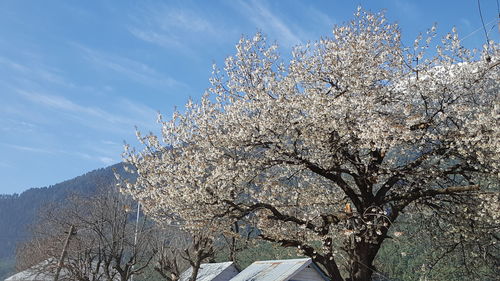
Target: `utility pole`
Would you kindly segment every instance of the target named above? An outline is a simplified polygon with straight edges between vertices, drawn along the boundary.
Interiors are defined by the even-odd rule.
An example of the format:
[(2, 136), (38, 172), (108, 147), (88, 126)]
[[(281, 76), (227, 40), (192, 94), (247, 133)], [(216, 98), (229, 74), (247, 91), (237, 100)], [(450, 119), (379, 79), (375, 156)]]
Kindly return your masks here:
[(54, 276), (54, 281), (58, 281), (61, 269), (63, 265), (64, 259), (67, 253), (67, 249), (69, 245), (70, 240), (73, 235), (76, 234), (75, 229), (76, 228), (72, 225), (71, 225), (62, 250), (60, 258), (58, 264), (56, 272)]
[[(136, 222), (135, 226), (134, 243), (134, 255), (137, 255), (137, 250), (136, 246), (137, 246), (138, 233), (138, 229), (140, 214), (140, 203), (141, 202), (137, 201), (137, 205)], [(132, 266), (131, 271), (132, 275), (130, 277), (130, 281), (133, 281), (134, 277), (133, 272), (135, 261), (134, 259), (134, 263)]]

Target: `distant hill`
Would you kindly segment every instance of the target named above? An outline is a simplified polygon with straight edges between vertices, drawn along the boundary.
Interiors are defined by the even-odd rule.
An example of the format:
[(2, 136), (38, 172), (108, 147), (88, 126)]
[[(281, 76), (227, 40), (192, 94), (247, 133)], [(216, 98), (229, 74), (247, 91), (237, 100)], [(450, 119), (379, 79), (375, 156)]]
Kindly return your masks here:
[(0, 195), (0, 281), (12, 273), (15, 259), (15, 248), (17, 243), (29, 238), (28, 226), (32, 224), (40, 207), (50, 203), (58, 202), (62, 202), (71, 194), (77, 193), (84, 194), (91, 194), (100, 188), (115, 188), (116, 181), (113, 170), (115, 169), (120, 175), (130, 178), (130, 174), (124, 171), (124, 165), (121, 163), (104, 168), (98, 169), (72, 179), (47, 187), (29, 189), (20, 194), (8, 195)]

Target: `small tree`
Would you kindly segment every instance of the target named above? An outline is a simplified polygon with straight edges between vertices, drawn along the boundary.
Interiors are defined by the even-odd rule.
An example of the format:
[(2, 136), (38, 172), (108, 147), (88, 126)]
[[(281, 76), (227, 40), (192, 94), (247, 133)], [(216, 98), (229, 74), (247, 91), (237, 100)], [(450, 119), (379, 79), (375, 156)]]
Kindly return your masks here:
[(75, 227), (75, 232), (70, 241), (63, 267), (66, 279), (85, 281), (102, 280), (112, 281), (119, 280), (123, 281), (130, 280), (131, 276), (139, 274), (148, 266), (155, 254), (149, 244), (151, 236), (151, 225), (142, 218), (136, 230), (135, 213), (130, 211), (130, 206), (135, 202), (116, 191), (101, 191), (92, 196), (74, 195), (64, 204), (46, 207), (41, 213), (38, 221), (33, 227), (33, 239), (27, 242), (19, 248), (17, 261), (20, 269), (28, 268), (43, 261), (47, 261), (44, 266), (36, 269), (43, 272), (52, 272), (57, 265), (68, 229), (71, 225)]
[[(227, 58), (223, 70), (214, 67), (212, 86), (199, 104), (189, 101), (184, 113), (176, 112), (170, 121), (159, 120), (163, 127), (162, 141), (154, 135), (138, 136), (146, 147), (141, 153), (127, 147), (126, 160), (137, 168), (138, 178), (135, 185), (129, 185), (128, 191), (145, 205), (150, 214), (161, 220), (182, 220), (190, 230), (206, 225), (228, 231), (233, 223), (244, 218), (254, 220), (262, 239), (297, 248), (300, 254), (308, 256), (321, 265), (333, 280), (368, 281), (375, 270), (373, 263), (382, 244), (392, 235), (391, 230), (403, 212), (415, 212), (441, 222), (443, 227), (436, 235), (447, 238), (472, 226), (480, 229), (480, 235), (498, 234), (498, 187), (500, 155), (499, 132), (499, 48), (493, 41), (482, 53), (464, 48), (454, 31), (442, 39), (442, 43), (428, 53), (435, 34), (434, 26), (427, 33), (427, 38), (418, 37), (412, 49), (403, 46), (398, 25), (387, 22), (383, 14), (372, 14), (358, 10), (355, 20), (333, 29), (333, 37), (295, 48), (288, 64), (281, 61), (276, 45), (268, 45), (261, 33), (250, 39), (240, 39), (235, 56)], [(463, 223), (464, 216), (474, 223)], [(482, 209), (473, 208), (479, 202)]]
[(180, 281), (181, 273), (190, 268), (189, 281), (195, 281), (198, 275), (199, 270), (202, 263), (213, 259), (215, 252), (214, 238), (210, 236), (208, 232), (199, 232), (195, 234), (190, 234), (173, 227), (167, 227), (156, 232), (155, 238), (153, 244), (156, 254), (154, 266), (154, 270), (160, 274), (164, 281)]
[(157, 254), (153, 263), (153, 269), (160, 274), (164, 281), (175, 281), (179, 280), (181, 273), (189, 266), (187, 261), (183, 260), (181, 256), (182, 249), (188, 246), (187, 236), (177, 229), (170, 227), (163, 229), (158, 229), (153, 237), (152, 245)]

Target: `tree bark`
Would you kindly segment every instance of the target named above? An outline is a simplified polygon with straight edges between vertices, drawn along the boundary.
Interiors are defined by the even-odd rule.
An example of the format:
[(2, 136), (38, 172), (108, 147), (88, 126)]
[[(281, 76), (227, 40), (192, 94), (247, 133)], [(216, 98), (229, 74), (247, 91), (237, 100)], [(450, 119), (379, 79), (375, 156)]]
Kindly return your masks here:
[(195, 265), (192, 266), (192, 273), (190, 277), (189, 281), (196, 281), (198, 273), (200, 267), (201, 261), (197, 261)]
[(370, 281), (373, 273), (375, 270), (372, 264), (376, 253), (379, 247), (378, 245), (369, 244), (364, 242), (360, 242), (362, 243), (357, 243), (355, 247), (352, 251), (350, 270), (350, 277), (349, 281)]
[(325, 267), (327, 274), (331, 279), (333, 281), (344, 281), (340, 273), (340, 271), (338, 267), (336, 262), (333, 260), (332, 260), (325, 263), (322, 263)]

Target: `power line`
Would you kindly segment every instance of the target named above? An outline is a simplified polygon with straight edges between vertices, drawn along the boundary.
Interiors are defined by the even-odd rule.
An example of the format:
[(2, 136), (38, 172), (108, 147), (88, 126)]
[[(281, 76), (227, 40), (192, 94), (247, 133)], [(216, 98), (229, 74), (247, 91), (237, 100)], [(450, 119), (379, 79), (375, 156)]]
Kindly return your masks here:
[[(473, 35), (482, 29), (484, 28), (482, 27), (480, 27), (478, 28), (465, 36), (461, 39), (460, 38), (460, 42), (461, 42), (469, 37)], [(493, 23), (497, 21), (497, 19), (494, 19), (490, 21), (485, 24), (485, 26), (493, 25), (491, 26), (493, 27), (496, 25)]]
[(490, 42), (488, 34), (486, 30), (486, 28), (483, 17), (482, 12), (480, 1), (481, 0), (477, 0), (478, 7), (479, 13), (481, 20), (484, 32), (486, 37), (488, 49), (489, 51), (489, 40)]
[(498, 17), (500, 18), (500, 9), (499, 0), (496, 0), (497, 8)]

